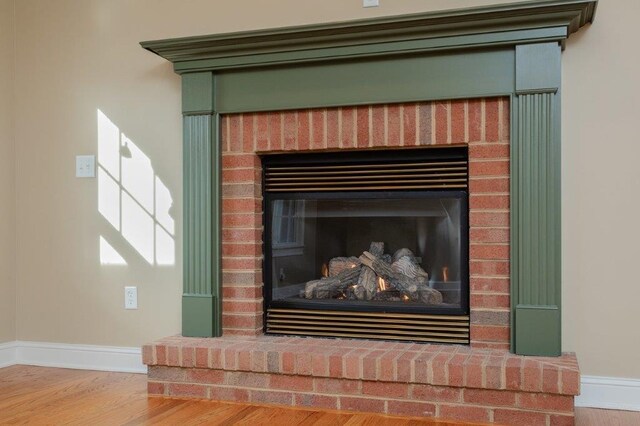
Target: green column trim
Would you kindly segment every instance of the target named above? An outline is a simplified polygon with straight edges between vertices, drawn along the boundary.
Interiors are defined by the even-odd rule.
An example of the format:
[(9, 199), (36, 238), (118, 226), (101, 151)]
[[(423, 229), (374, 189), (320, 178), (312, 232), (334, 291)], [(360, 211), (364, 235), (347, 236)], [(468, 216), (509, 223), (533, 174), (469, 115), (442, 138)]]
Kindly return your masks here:
[(212, 73), (187, 74), (183, 76), (183, 137), (184, 221), (183, 225), (184, 245), (184, 259), (182, 315), (182, 332), (184, 336), (201, 337), (221, 336), (221, 299), (220, 278), (221, 272), (220, 227), (220, 157), (218, 127), (218, 114), (214, 112), (215, 101), (214, 90), (215, 79)]
[(516, 91), (513, 108), (513, 126), (511, 146), (511, 253), (512, 347), (517, 354), (557, 356), (561, 353), (560, 297), (561, 293), (560, 224), (561, 220), (560, 197), (560, 130), (559, 98), (561, 69), (560, 64), (560, 46), (556, 43), (516, 46)]
[(173, 62), (175, 71), (182, 75), (184, 128), (184, 262), (183, 335), (194, 336), (219, 336), (221, 332), (221, 196), (219, 115), (226, 113), (496, 96), (511, 96), (511, 211), (512, 351), (522, 354), (557, 356), (560, 352), (560, 103), (561, 51), (568, 37), (593, 20), (598, 0), (538, 0), (511, 4), (345, 22), (143, 42), (142, 47)]
[(212, 114), (214, 111), (215, 96), (213, 87), (214, 83), (214, 77), (212, 72), (198, 72), (196, 73), (184, 74), (182, 77), (182, 110), (184, 115), (199, 114)]

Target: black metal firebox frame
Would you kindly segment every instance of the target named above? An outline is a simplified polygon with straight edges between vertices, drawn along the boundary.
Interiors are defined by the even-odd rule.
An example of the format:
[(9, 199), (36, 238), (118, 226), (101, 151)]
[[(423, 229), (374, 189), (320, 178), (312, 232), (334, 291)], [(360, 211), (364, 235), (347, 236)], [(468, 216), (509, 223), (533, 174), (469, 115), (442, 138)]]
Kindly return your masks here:
[[(432, 189), (426, 190), (415, 190), (367, 191), (293, 192), (274, 192), (264, 191), (263, 196), (264, 227), (263, 250), (265, 257), (263, 265), (264, 299), (264, 317), (266, 325), (269, 309), (296, 309), (309, 310), (394, 313), (460, 316), (469, 315), (469, 223), (468, 190)], [(270, 209), (271, 202), (275, 199), (381, 199), (386, 198), (409, 199), (440, 198), (442, 197), (455, 198), (461, 201), (461, 237), (462, 241), (460, 254), (461, 296), (459, 308), (431, 306), (393, 305), (383, 302), (352, 303), (338, 302), (331, 300), (298, 301), (284, 300), (272, 300), (272, 270), (271, 231), (272, 221)], [(269, 166), (276, 165), (347, 164), (356, 164), (364, 162), (415, 161), (446, 159), (467, 159), (467, 147), (457, 147), (441, 149), (413, 149), (374, 151), (362, 151), (337, 153), (283, 154), (262, 156), (263, 174), (263, 188), (265, 188), (265, 171)]]

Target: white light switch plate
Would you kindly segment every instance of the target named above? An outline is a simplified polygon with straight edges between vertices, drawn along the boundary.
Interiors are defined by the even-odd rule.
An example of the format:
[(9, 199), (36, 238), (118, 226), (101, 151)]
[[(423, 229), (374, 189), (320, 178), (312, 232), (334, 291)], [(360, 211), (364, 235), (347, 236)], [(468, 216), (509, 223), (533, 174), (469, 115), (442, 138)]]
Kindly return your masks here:
[(76, 157), (76, 177), (81, 178), (91, 178), (95, 177), (95, 155), (81, 155)]
[(133, 286), (128, 286), (126, 287), (125, 288), (125, 309), (138, 309), (137, 291), (137, 287)]
[(363, 7), (375, 7), (379, 6), (379, 0), (363, 0)]

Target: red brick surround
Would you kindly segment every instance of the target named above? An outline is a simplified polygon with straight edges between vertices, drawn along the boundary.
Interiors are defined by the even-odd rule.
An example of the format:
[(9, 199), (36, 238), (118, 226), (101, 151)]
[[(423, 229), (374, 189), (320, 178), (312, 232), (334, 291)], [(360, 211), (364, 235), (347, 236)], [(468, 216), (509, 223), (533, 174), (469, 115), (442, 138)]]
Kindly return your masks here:
[(258, 154), (292, 151), (312, 151), (425, 147), (433, 145), (469, 145), (470, 203), (470, 297), (472, 346), (508, 349), (509, 343), (509, 106), (507, 97), (464, 101), (434, 102), (227, 115), (222, 118), (223, 168), (223, 335), (260, 335), (263, 329), (262, 272), (262, 219), (261, 168)]
[(573, 398), (579, 391), (579, 374), (575, 354), (566, 354), (559, 358), (523, 357), (510, 354), (506, 351), (454, 345), (431, 345), (334, 339), (329, 345), (325, 339), (271, 336), (246, 337), (240, 336), (211, 339), (184, 338), (179, 336), (161, 340), (143, 348), (143, 362), (149, 366), (148, 393), (156, 395), (187, 397), (371, 412), (411, 416), (429, 416), (478, 422), (525, 425), (573, 425)]

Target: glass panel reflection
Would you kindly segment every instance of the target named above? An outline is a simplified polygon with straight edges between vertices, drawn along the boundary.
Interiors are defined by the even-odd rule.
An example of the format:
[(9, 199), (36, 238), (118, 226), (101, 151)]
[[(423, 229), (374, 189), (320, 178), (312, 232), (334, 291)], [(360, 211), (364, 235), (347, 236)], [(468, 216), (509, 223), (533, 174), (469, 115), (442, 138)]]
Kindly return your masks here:
[(307, 196), (302, 200), (291, 196), (273, 197), (268, 202), (269, 227), (267, 260), (270, 264), (271, 300), (364, 305), (417, 306), (463, 308), (463, 278), (466, 272), (466, 193), (450, 191), (407, 196), (395, 194), (388, 198), (350, 195), (350, 198), (325, 196), (315, 198)]

